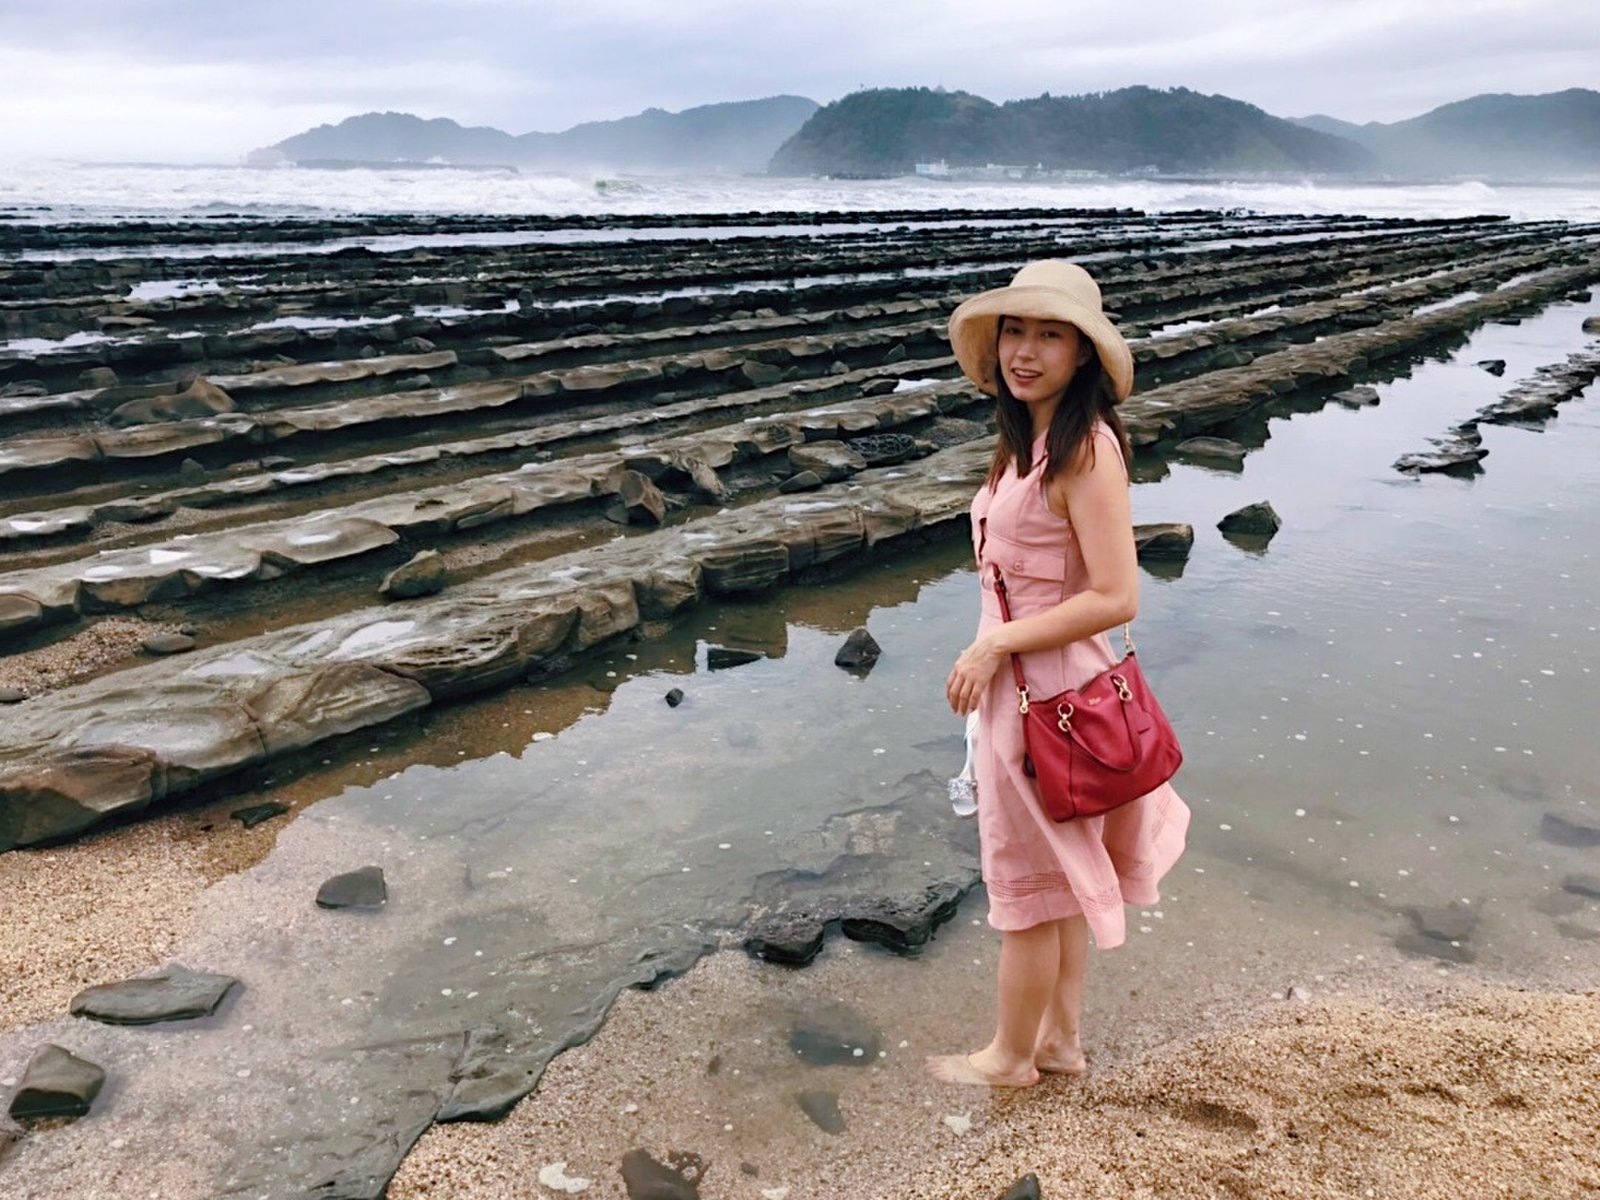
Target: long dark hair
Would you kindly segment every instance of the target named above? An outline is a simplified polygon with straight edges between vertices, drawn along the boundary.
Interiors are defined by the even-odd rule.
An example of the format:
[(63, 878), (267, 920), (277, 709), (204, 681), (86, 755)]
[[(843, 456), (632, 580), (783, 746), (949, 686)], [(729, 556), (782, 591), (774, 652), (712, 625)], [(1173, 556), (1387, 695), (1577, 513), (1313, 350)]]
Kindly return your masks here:
[[(1093, 430), (1096, 421), (1104, 421), (1120, 444), (1125, 464), (1132, 463), (1132, 448), (1125, 428), (1117, 412), (1113, 386), (1097, 354), (1092, 354), (1076, 370), (1054, 414), (1046, 436), (1044, 482), (1048, 483), (1061, 470), (1076, 470), (1094, 461)], [(1032, 420), (1028, 407), (1011, 394), (997, 362), (995, 366), (997, 443), (985, 485), (993, 489), (1013, 465), (1020, 477), (1032, 470)]]

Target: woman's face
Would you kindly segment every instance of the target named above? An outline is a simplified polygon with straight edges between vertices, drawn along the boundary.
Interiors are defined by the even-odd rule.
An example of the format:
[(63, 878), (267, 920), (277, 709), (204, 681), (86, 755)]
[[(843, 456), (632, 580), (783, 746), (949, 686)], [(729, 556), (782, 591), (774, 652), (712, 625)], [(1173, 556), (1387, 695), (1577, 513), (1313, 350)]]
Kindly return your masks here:
[(1060, 398), (1082, 361), (1088, 348), (1076, 327), (1067, 322), (1025, 317), (1006, 316), (1001, 319), (998, 337), (998, 360), (1006, 385), (1015, 398), (1025, 404)]

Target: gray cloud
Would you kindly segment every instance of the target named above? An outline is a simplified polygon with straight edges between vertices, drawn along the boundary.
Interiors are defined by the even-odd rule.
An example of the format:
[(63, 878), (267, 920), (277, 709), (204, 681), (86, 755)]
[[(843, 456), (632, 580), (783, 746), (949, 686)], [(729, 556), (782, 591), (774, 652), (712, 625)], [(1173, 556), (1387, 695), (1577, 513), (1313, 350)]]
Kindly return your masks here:
[(1020, 0), (1000, 7), (944, 0), (814, 0), (802, 5), (729, 0), (594, 0), (582, 5), (533, 0), (279, 0), (269, 5), (196, 0), (0, 0), (0, 159), (27, 156), (226, 161), (307, 127), (371, 109), (398, 109), (524, 132), (625, 115), (654, 104), (668, 109), (786, 92), (827, 102), (861, 86), (945, 85), (1002, 100), (1050, 92), (1065, 94), (1145, 83), (1229, 94), (1283, 116), (1323, 112), (1355, 121), (1400, 119), (1481, 91), (1540, 92), (1589, 83), (1600, 54), (1600, 23), (1577, 18), (1568, 0), (1250, 0), (1158, 0), (1116, 5)]

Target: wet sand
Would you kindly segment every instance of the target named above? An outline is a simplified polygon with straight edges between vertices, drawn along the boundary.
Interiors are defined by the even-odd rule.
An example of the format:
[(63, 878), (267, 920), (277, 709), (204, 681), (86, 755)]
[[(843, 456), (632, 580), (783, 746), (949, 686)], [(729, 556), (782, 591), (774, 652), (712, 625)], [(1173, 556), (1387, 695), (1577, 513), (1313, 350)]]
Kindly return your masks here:
[[(998, 1196), (1025, 1173), (1037, 1173), (1044, 1197), (1209, 1197), (1569, 1197), (1600, 1187), (1600, 992), (1533, 991), (1396, 976), (1382, 989), (1251, 1004), (1241, 988), (1231, 1012), (1168, 1008), (1174, 975), (1149, 990), (1142, 1037), (1175, 1038), (1095, 1070), (1087, 1080), (1050, 1079), (1036, 1089), (1004, 1094), (934, 1085), (921, 1072), (925, 1052), (954, 1049), (983, 1012), (993, 956), (967, 970), (955, 954), (991, 945), (987, 929), (957, 932), (936, 971), (836, 947), (824, 963), (800, 975), (720, 954), (655, 995), (627, 994), (596, 1041), (555, 1061), (536, 1093), (499, 1124), (436, 1126), (423, 1137), (390, 1186), (392, 1198), (471, 1196), (478, 1200), (560, 1194), (533, 1182), (555, 1163), (565, 1164), (555, 1179), (588, 1179), (585, 1197), (625, 1197), (619, 1162), (629, 1150), (643, 1149), (661, 1162), (687, 1151), (708, 1163), (698, 1193), (703, 1198), (953, 1200)], [(885, 1056), (872, 1066), (796, 1067), (783, 1040), (782, 1018), (829, 1011), (846, 998), (885, 1022)], [(847, 1130), (833, 1136), (807, 1122), (793, 1099), (800, 1088), (836, 1091)], [(944, 1013), (944, 1042), (928, 1026)], [(1092, 1054), (1107, 1039), (1088, 1033)]]

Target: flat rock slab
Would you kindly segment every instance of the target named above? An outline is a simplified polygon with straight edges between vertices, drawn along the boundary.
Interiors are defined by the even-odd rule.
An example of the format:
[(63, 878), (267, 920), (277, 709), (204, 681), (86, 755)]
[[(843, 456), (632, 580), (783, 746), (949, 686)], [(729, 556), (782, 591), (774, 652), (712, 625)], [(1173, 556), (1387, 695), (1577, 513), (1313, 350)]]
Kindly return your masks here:
[(139, 1025), (198, 1018), (212, 1014), (238, 980), (231, 976), (192, 971), (178, 964), (172, 964), (159, 973), (110, 984), (97, 985), (79, 992), (71, 1002), (71, 1014), (110, 1024)]
[(375, 866), (368, 866), (355, 871), (334, 876), (323, 883), (316, 896), (316, 905), (330, 909), (382, 907), (387, 901), (387, 890), (382, 868)]
[(77, 1056), (59, 1046), (48, 1044), (38, 1050), (28, 1064), (23, 1079), (9, 1106), (9, 1114), (15, 1120), (23, 1123), (48, 1119), (81, 1117), (88, 1113), (106, 1080), (106, 1073), (100, 1066)]

